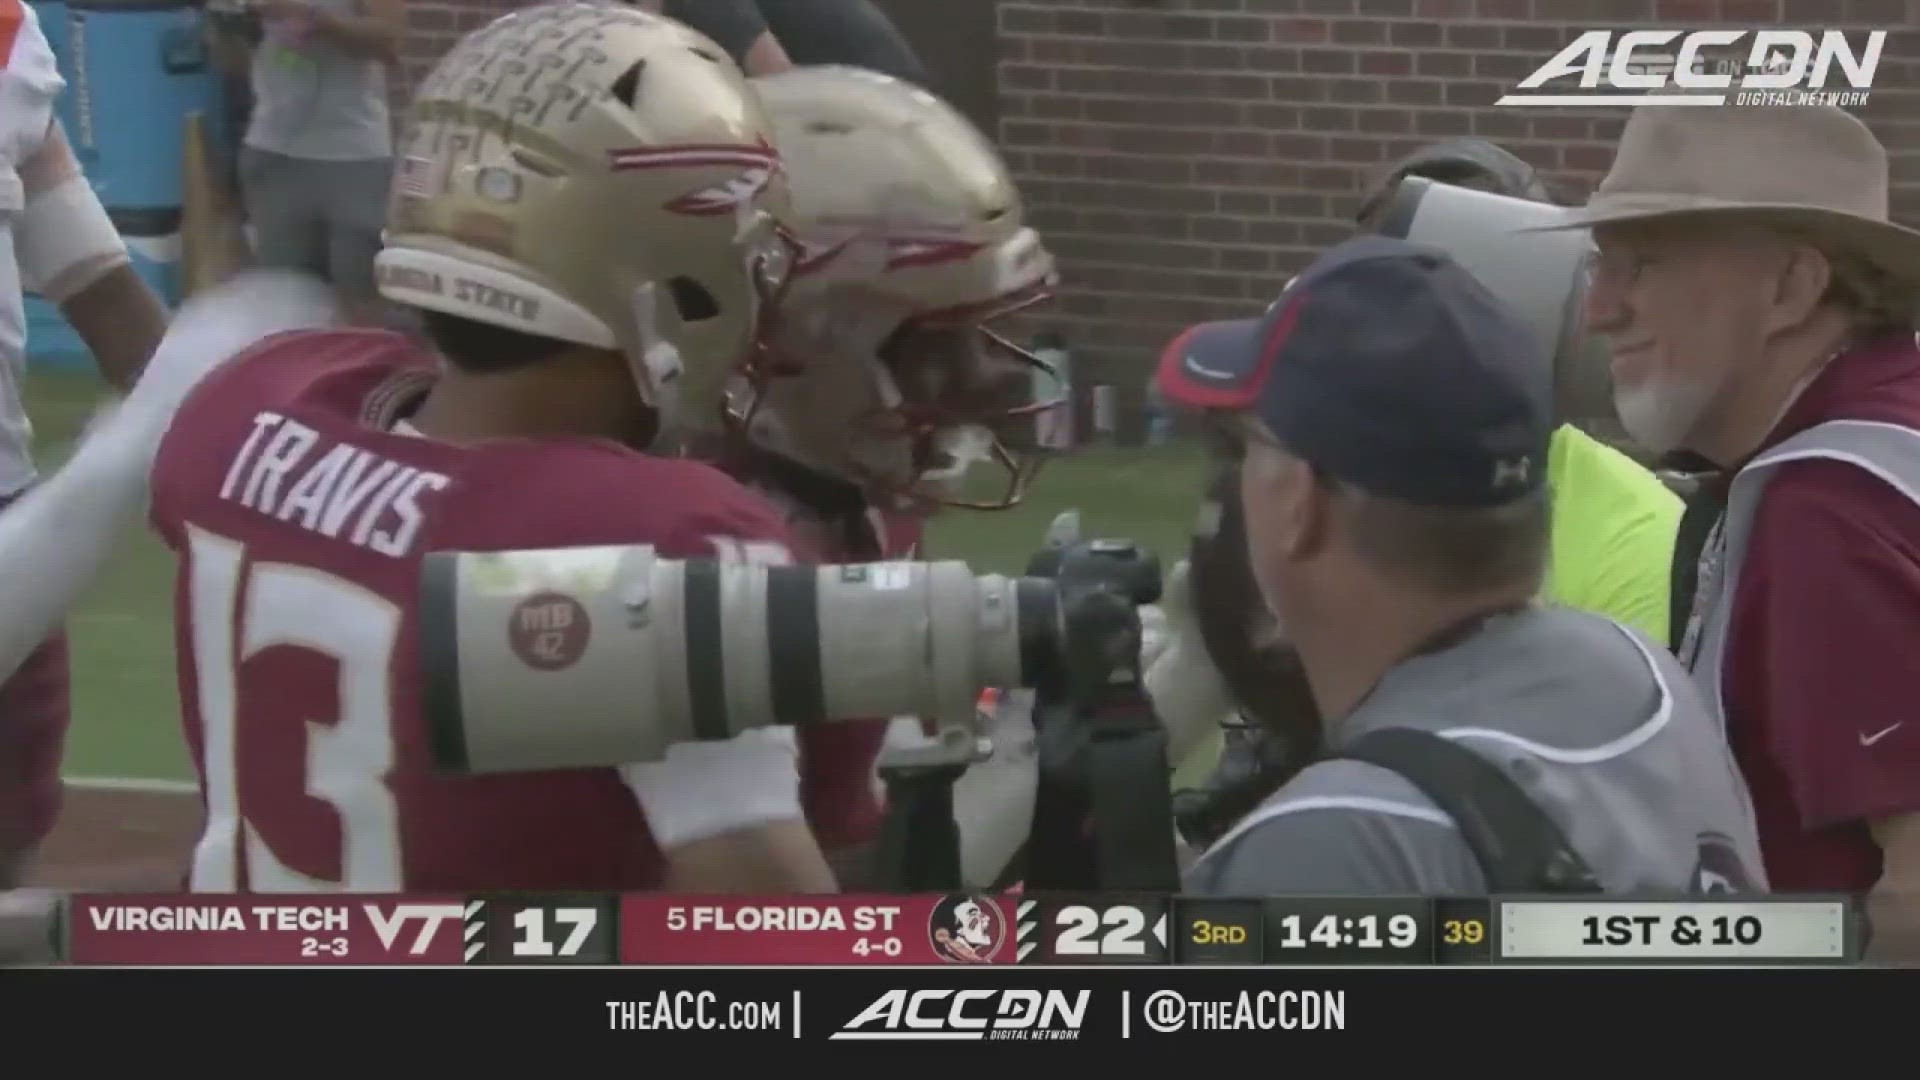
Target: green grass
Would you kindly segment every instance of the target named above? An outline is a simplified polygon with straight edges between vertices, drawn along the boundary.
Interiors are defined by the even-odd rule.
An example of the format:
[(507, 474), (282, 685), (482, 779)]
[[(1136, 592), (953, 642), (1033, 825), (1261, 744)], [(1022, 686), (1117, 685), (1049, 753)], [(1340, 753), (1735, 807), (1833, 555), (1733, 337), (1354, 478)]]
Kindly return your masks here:
[[(107, 569), (71, 618), (74, 718), (66, 759), (68, 775), (176, 778), (191, 776), (178, 721), (171, 610), (173, 559), (141, 522), (132, 525)], [(1170, 557), (1184, 548), (1200, 490), (1203, 461), (1198, 452), (1182, 449), (1093, 449), (1051, 461), (1024, 505), (1002, 512), (952, 511), (936, 519), (926, 546), (931, 557), (964, 558), (982, 570), (1017, 573), (1040, 543), (1053, 517), (1063, 509), (1079, 508), (1087, 535), (1133, 539)], [(92, 375), (36, 372), (27, 378), (26, 398), (36, 424), (42, 468), (56, 466), (99, 400), (102, 385)]]

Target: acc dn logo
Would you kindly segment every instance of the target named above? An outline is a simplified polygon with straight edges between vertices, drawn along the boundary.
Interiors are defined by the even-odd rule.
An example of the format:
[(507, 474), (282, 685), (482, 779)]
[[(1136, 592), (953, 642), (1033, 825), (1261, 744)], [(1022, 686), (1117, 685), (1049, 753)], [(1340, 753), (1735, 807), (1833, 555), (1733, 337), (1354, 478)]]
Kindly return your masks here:
[[(1619, 33), (1603, 30), (1586, 32), (1517, 85), (1517, 92), (1499, 98), (1499, 105), (1679, 104), (1683, 105), (1812, 104), (1856, 105), (1866, 101), (1888, 32), (1872, 31), (1858, 50), (1841, 31), (1824, 31), (1817, 42), (1812, 32), (1790, 30), (1743, 31), (1735, 30), (1647, 30)], [(1725, 55), (1729, 49), (1745, 49), (1744, 63), (1707, 63), (1703, 49)], [(1546, 84), (1578, 76), (1579, 93), (1541, 92)], [(1851, 90), (1826, 90), (1835, 65), (1840, 68)], [(1679, 38), (1677, 53), (1663, 48)], [(1711, 93), (1734, 89), (1739, 93)]]
[(1091, 992), (1018, 989), (888, 991), (829, 1038), (836, 1040), (895, 1040), (902, 1041), (1005, 1040), (1030, 1041), (1076, 1040), (1083, 1027)]

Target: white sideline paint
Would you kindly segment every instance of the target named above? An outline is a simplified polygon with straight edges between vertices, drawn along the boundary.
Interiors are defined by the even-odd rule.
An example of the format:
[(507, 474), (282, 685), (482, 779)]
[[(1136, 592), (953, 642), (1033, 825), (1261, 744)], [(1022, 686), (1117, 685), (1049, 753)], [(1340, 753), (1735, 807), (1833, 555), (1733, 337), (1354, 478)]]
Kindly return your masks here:
[(196, 795), (199, 789), (195, 782), (144, 778), (80, 777), (64, 777), (64, 784), (72, 789), (119, 791), (158, 794)]

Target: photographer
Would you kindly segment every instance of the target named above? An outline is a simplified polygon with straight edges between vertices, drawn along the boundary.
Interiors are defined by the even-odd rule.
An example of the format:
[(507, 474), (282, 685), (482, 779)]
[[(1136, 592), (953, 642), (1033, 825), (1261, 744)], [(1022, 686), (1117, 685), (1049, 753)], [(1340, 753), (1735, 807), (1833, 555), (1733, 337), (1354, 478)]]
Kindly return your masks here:
[[(1616, 619), (1665, 644), (1669, 633), (1670, 565), (1683, 506), (1652, 472), (1562, 417), (1553, 432), (1545, 474), (1551, 498), (1550, 553), (1541, 598)], [(1561, 272), (1548, 256), (1524, 252), (1508, 238), (1486, 239), (1477, 234), (1520, 227), (1527, 212), (1541, 217), (1554, 199), (1527, 162), (1487, 140), (1464, 137), (1424, 146), (1390, 166), (1363, 199), (1356, 219), (1360, 230), (1406, 236), (1444, 191), (1455, 190), (1444, 210), (1459, 217), (1446, 227), (1482, 250), (1481, 271), (1490, 258), (1518, 261), (1529, 280)], [(1155, 682), (1162, 715), (1189, 703), (1233, 720), (1233, 705), (1221, 710), (1218, 695), (1190, 685), (1219, 669), (1237, 704), (1259, 703), (1269, 722), (1283, 698), (1300, 696), (1282, 676), (1285, 658), (1256, 644), (1271, 635), (1266, 614), (1246, 600), (1256, 592), (1248, 575), (1235, 493), (1231, 484), (1214, 499), (1222, 520), (1196, 542), (1193, 575), (1199, 602), (1182, 604), (1184, 590), (1169, 586), (1172, 628), (1206, 644), (1187, 655), (1205, 661), (1197, 676), (1164, 666)], [(1250, 782), (1263, 763), (1284, 769), (1290, 749), (1273, 744), (1270, 722), (1233, 725), (1184, 765), (1181, 785), (1198, 784), (1185, 798), (1211, 825), (1191, 824), (1203, 836), (1224, 827), (1246, 798), (1233, 789)], [(1525, 201), (1486, 209), (1455, 189), (1462, 188)], [(1448, 187), (1411, 198), (1403, 181), (1423, 178)], [(1581, 416), (1608, 411), (1609, 402), (1585, 401), (1564, 411)], [(1496, 279), (1486, 279), (1504, 300), (1511, 300)], [(1593, 361), (1578, 354), (1560, 365)]]
[[(1564, 889), (1685, 891), (1717, 884), (1750, 889), (1764, 883), (1747, 797), (1718, 731), (1671, 657), (1619, 623), (1536, 603), (1550, 555), (1546, 469), (1553, 424), (1531, 334), (1485, 287), (1441, 251), (1370, 236), (1340, 245), (1313, 264), (1260, 319), (1200, 326), (1170, 346), (1158, 376), (1163, 394), (1176, 405), (1213, 410), (1241, 447), (1239, 481), (1254, 577), (1305, 677), (1318, 730), (1282, 733), (1289, 745), (1329, 747), (1214, 845), (1190, 871), (1189, 889), (1216, 894), (1335, 893), (1467, 894)], [(1500, 848), (1520, 828), (1535, 842)]]

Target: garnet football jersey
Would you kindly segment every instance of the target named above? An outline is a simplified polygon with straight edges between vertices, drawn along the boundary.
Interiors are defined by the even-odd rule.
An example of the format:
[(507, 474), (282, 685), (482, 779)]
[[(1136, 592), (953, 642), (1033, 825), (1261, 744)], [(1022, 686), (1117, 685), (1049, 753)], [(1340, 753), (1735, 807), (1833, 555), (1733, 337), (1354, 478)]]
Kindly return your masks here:
[(430, 384), (433, 359), (401, 336), (378, 331), (308, 331), (271, 338), (206, 380), (179, 413), (154, 465), (153, 523), (181, 558), (176, 594), (179, 677), (186, 728), (209, 814), (190, 882), (196, 891), (631, 889), (657, 886), (664, 865), (633, 793), (615, 768), (465, 777), (440, 774), (431, 767), (415, 657), (416, 603), (423, 554), (435, 550), (491, 550), (631, 543), (654, 545), (665, 557), (686, 558), (786, 547), (785, 525), (765, 502), (716, 470), (694, 462), (646, 456), (610, 441), (510, 440), (460, 446), (395, 432), (394, 421)]

